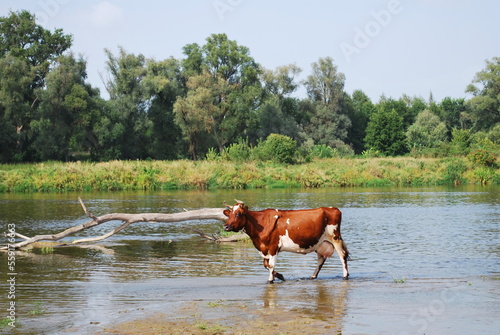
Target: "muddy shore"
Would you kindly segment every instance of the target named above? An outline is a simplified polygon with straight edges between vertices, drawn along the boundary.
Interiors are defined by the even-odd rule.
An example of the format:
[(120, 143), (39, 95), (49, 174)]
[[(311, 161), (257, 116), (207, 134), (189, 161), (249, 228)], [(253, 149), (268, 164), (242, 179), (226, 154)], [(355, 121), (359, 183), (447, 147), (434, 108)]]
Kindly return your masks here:
[(485, 277), (471, 277), (466, 280), (449, 278), (427, 279), (406, 278), (399, 281), (381, 279), (371, 281), (356, 277), (345, 282), (336, 277), (313, 280), (293, 279), (289, 281), (272, 285), (256, 282), (256, 278), (235, 278), (201, 279), (199, 285), (189, 281), (186, 289), (160, 295), (166, 299), (162, 302), (139, 304), (123, 305), (112, 315), (95, 316), (91, 321), (80, 321), (80, 327), (68, 327), (60, 332), (67, 334), (97, 334), (101, 335), (126, 334), (306, 334), (437, 334), (472, 333), (493, 334), (500, 325), (498, 318), (500, 285), (498, 276)]

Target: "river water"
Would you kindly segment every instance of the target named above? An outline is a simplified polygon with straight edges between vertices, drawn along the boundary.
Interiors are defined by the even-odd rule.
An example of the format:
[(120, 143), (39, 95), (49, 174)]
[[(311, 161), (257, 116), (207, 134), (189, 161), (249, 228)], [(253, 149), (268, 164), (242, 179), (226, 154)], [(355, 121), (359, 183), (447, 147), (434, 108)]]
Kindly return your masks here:
[[(35, 334), (95, 334), (113, 324), (146, 317), (158, 311), (175, 316), (187, 303), (225, 307), (224, 313), (235, 313), (242, 307), (271, 313), (276, 310), (303, 314), (330, 324), (324, 333), (341, 334), (445, 334), (470, 333), (495, 334), (500, 328), (500, 187), (462, 187), (307, 189), (219, 191), (200, 191), (34, 194), (0, 194), (0, 232), (14, 226), (17, 232), (27, 236), (56, 233), (88, 220), (76, 198), (81, 195), (91, 213), (98, 215), (115, 212), (138, 213), (154, 212), (171, 213), (205, 207), (222, 207), (223, 200), (231, 204), (234, 198), (242, 200), (253, 210), (268, 208), (294, 209), (336, 206), (343, 211), (342, 234), (352, 255), (349, 281), (343, 281), (341, 264), (336, 255), (326, 262), (317, 280), (305, 280), (315, 269), (316, 256), (280, 253), (276, 269), (288, 280), (271, 285), (266, 283), (268, 275), (256, 250), (248, 243), (217, 244), (203, 239), (187, 227), (192, 227), (208, 233), (217, 233), (223, 223), (211, 220), (180, 223), (137, 223), (108, 239), (93, 245), (16, 252), (15, 269), (8, 269), (7, 253), (0, 253), (0, 320), (8, 316), (10, 304), (15, 303), (16, 329), (9, 326), (0, 329), (0, 333)], [(70, 238), (100, 235), (121, 224), (117, 222), (101, 225)], [(15, 297), (9, 297), (9, 273), (15, 272)], [(203, 313), (219, 314), (218, 308), (207, 309)]]

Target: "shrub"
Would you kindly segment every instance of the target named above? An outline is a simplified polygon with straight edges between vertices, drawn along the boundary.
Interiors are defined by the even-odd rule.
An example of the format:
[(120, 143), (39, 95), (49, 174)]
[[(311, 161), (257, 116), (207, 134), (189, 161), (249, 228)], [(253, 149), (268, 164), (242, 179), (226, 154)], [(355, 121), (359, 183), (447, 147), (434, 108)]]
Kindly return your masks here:
[(451, 154), (460, 155), (465, 155), (469, 152), (469, 148), (472, 140), (470, 130), (453, 128), (452, 132), (451, 149)]
[(289, 164), (294, 162), (294, 159), (297, 152), (297, 145), (296, 141), (289, 137), (284, 135), (274, 134), (270, 134), (265, 141), (259, 143), (259, 144), (255, 150), (255, 154), (258, 159), (266, 161), (271, 161), (279, 163), (284, 163)]
[(368, 148), (370, 149), (364, 150), (361, 154), (361, 156), (364, 158), (368, 158), (383, 157), (382, 153), (380, 151), (373, 148)]
[(311, 157), (318, 158), (330, 158), (334, 157), (335, 153), (334, 149), (326, 145), (322, 144), (323, 145), (315, 145), (312, 149), (310, 153)]
[(240, 139), (237, 143), (233, 143), (227, 148), (223, 151), (222, 156), (225, 160), (236, 162), (240, 162), (247, 161), (250, 157), (251, 149), (247, 141)]
[(467, 157), (470, 161), (476, 164), (486, 166), (494, 166), (496, 161), (496, 157), (492, 153), (482, 149), (476, 149), (478, 150), (473, 150)]
[(209, 161), (218, 161), (220, 157), (220, 156), (215, 148), (210, 148), (207, 153), (206, 156), (206, 160)]
[(446, 165), (444, 179), (445, 184), (459, 185), (465, 182), (464, 177), (463, 179), (463, 174), (467, 169), (462, 159), (456, 158), (445, 159)]

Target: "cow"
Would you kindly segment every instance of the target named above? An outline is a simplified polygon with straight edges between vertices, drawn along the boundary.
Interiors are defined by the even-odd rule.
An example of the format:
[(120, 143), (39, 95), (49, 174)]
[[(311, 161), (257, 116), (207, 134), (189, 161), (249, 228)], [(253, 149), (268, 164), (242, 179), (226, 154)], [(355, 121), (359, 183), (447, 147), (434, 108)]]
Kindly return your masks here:
[(327, 258), (331, 257), (336, 249), (343, 266), (343, 278), (347, 280), (349, 275), (347, 262), (349, 258), (349, 252), (345, 243), (342, 239), (340, 234), (341, 212), (337, 207), (322, 207), (314, 209), (292, 210), (267, 209), (259, 211), (249, 211), (247, 206), (242, 201), (236, 200), (236, 204), (232, 206), (226, 205), (227, 208), (223, 212), (228, 218), (224, 226), (224, 231), (239, 231), (244, 229), (251, 239), (253, 244), (264, 259), (264, 267), (270, 271), (268, 283), (274, 283), (275, 278), (285, 281), (283, 275), (275, 271), (277, 256), (280, 251), (284, 251), (305, 254), (316, 251), (317, 255), (317, 266), (310, 279), (316, 279)]

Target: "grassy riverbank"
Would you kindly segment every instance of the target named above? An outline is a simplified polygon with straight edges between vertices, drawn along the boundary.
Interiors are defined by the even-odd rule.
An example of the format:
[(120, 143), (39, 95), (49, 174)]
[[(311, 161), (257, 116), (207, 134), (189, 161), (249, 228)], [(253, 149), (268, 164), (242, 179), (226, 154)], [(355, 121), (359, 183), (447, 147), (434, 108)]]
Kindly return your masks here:
[(461, 184), (500, 184), (500, 169), (477, 165), (464, 158), (444, 158), (446, 159), (398, 157), (394, 158), (337, 158), (318, 160), (308, 163), (293, 165), (285, 165), (258, 162), (238, 163), (219, 161), (115, 161), (99, 163), (76, 162), (72, 163), (49, 162), (34, 164), (0, 165), (0, 192), (32, 192), (77, 191), (148, 190), (191, 189), (282, 188), (307, 187), (388, 186), (452, 185)]

